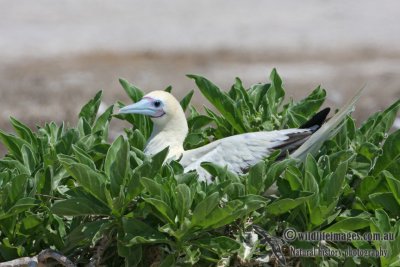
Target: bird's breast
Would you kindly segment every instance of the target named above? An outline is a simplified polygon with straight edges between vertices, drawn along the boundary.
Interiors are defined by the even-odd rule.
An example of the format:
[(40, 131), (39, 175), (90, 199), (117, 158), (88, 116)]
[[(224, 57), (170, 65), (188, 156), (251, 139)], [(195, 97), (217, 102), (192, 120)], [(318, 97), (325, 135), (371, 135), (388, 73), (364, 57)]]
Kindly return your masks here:
[(169, 147), (169, 152), (167, 158), (167, 160), (175, 159), (179, 159), (183, 152), (183, 144), (175, 142), (173, 139), (162, 137), (164, 136), (154, 136), (156, 137), (150, 139), (147, 143), (145, 147), (144, 152), (145, 154), (150, 156), (158, 153), (167, 147)]

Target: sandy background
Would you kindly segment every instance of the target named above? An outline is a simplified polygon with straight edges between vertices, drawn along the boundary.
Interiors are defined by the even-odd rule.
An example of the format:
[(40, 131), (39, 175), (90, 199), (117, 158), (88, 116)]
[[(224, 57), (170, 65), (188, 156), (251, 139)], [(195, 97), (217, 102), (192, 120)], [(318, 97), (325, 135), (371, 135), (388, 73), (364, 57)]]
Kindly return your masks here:
[[(10, 130), (8, 119), (11, 115), (32, 126), (48, 121), (66, 121), (74, 125), (81, 106), (99, 90), (104, 90), (104, 105), (109, 105), (118, 100), (129, 101), (118, 83), (119, 76), (125, 78), (146, 91), (162, 89), (171, 84), (179, 97), (195, 87), (193, 82), (184, 76), (189, 73), (204, 75), (223, 88), (228, 89), (237, 75), (248, 85), (266, 80), (272, 68), (276, 67), (284, 81), (288, 95), (297, 99), (306, 95), (319, 84), (328, 90), (328, 105), (338, 107), (361, 86), (368, 84), (356, 111), (357, 118), (363, 119), (369, 114), (388, 105), (400, 97), (400, 2), (387, 0), (327, 1), (310, 0), (302, 1), (231, 1), (213, 0), (191, 1), (183, 0), (161, 1), (98, 1), (38, 0), (8, 1), (0, 0), (0, 129)], [(197, 90), (194, 101), (199, 107), (203, 100)], [(114, 134), (119, 133), (124, 125), (116, 125), (113, 130)], [(400, 127), (400, 119), (395, 124)]]

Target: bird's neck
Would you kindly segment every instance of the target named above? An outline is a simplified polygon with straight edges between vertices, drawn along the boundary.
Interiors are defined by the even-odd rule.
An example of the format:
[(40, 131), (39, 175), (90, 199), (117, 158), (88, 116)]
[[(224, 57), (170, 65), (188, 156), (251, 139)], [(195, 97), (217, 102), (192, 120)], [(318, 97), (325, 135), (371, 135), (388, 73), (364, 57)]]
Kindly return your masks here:
[(188, 132), (188, 128), (185, 116), (184, 115), (172, 119), (167, 123), (163, 125), (159, 125), (156, 123), (153, 124), (153, 130), (151, 135), (146, 145), (144, 152), (149, 155), (153, 155), (159, 152), (165, 148), (169, 146), (169, 153), (167, 158), (172, 159), (178, 159), (181, 155), (184, 150), (183, 145), (185, 139)]

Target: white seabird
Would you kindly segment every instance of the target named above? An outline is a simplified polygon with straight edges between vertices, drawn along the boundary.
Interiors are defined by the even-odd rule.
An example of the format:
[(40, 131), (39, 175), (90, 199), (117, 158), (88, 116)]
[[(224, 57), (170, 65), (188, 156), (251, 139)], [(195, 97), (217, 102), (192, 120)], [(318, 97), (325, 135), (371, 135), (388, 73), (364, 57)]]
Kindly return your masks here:
[(148, 155), (154, 155), (169, 146), (169, 152), (166, 160), (180, 159), (180, 163), (184, 168), (185, 172), (196, 170), (200, 180), (210, 182), (212, 177), (206, 170), (201, 167), (201, 162), (211, 162), (222, 166), (226, 166), (228, 170), (240, 174), (268, 156), (276, 149), (281, 149), (283, 157), (289, 152), (293, 158), (304, 159), (308, 153), (315, 153), (319, 149), (323, 142), (337, 132), (345, 116), (351, 112), (361, 92), (361, 89), (352, 100), (346, 105), (332, 118), (326, 123), (322, 125), (330, 109), (322, 110), (300, 128), (245, 133), (220, 139), (198, 148), (184, 151), (183, 144), (188, 132), (188, 127), (184, 112), (179, 103), (172, 94), (164, 91), (154, 91), (146, 95), (138, 102), (121, 108), (118, 114), (141, 114), (149, 116), (153, 122), (153, 130), (143, 152)]

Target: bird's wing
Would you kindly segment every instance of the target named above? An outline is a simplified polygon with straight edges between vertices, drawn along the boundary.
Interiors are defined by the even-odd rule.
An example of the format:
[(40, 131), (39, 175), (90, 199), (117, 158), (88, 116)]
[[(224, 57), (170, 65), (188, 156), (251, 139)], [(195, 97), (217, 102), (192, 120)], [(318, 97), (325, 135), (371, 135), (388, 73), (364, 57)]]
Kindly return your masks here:
[(291, 152), (296, 149), (309, 138), (313, 131), (312, 129), (287, 129), (265, 132), (256, 132), (237, 135), (221, 139), (199, 148), (185, 151), (182, 156), (180, 162), (186, 172), (194, 169), (198, 172), (200, 180), (212, 181), (210, 175), (200, 166), (202, 162), (211, 162), (223, 166), (227, 166), (228, 170), (237, 173), (242, 173), (250, 167), (268, 156), (273, 150), (278, 149)]
[(365, 87), (364, 85), (355, 95), (352, 99), (351, 99), (331, 118), (324, 124), (305, 142), (291, 155), (292, 157), (300, 160), (304, 160), (306, 156), (310, 153), (314, 155), (316, 154), (324, 142), (325, 141), (333, 137), (341, 128), (344, 124), (344, 120), (347, 115), (354, 111), (355, 105)]

